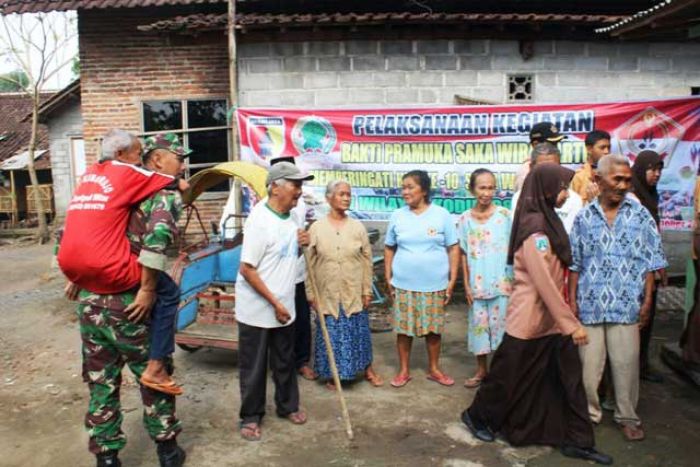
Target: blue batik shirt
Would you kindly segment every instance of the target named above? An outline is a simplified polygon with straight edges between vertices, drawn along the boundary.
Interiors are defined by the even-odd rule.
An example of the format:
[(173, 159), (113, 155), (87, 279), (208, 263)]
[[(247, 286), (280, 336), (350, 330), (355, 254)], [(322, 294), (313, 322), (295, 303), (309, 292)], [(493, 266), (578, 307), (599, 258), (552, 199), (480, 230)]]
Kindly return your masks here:
[(638, 323), (647, 273), (667, 267), (667, 263), (656, 224), (647, 209), (638, 202), (627, 198), (622, 201), (612, 228), (609, 223), (597, 199), (582, 209), (577, 216), (570, 236), (573, 258), (572, 271), (580, 273), (576, 298), (581, 322), (586, 325), (607, 323), (622, 324)]

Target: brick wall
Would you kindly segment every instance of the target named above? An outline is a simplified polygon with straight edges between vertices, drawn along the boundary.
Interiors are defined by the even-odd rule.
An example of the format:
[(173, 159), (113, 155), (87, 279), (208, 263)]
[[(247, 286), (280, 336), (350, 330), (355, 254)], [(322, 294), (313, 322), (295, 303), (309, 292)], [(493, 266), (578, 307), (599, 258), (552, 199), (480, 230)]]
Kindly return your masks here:
[(170, 37), (138, 32), (135, 27), (162, 18), (171, 17), (173, 13), (165, 10), (159, 16), (144, 13), (145, 9), (133, 9), (118, 13), (86, 10), (79, 13), (79, 34), (81, 69), (81, 95), (88, 163), (93, 162), (98, 152), (97, 140), (108, 128), (119, 127), (137, 132), (141, 130), (140, 101), (147, 100), (193, 97), (226, 97), (228, 93), (228, 55), (225, 35), (221, 34), (221, 40), (211, 41), (208, 37), (177, 41)]
[(364, 105), (453, 104), (455, 94), (496, 103), (506, 103), (506, 78), (509, 73), (525, 72), (535, 74), (535, 103), (549, 103), (635, 99), (689, 95), (691, 86), (700, 86), (700, 43), (625, 43), (558, 41), (540, 41), (534, 43), (534, 56), (526, 61), (521, 58), (517, 41), (484, 40), (434, 40), (392, 41), (305, 42), (241, 44), (239, 65), (240, 99), (241, 106), (296, 106), (341, 107)]
[[(117, 127), (136, 132), (141, 132), (141, 102), (146, 100), (221, 97), (225, 98), (229, 95), (228, 50), (224, 33), (194, 38), (137, 32), (136, 26), (173, 16), (178, 10), (160, 8), (156, 10), (137, 9), (106, 13), (102, 11), (80, 11), (79, 16), (79, 37), (81, 68), (81, 93), (87, 163), (92, 164), (99, 156), (99, 139), (108, 129)], [(219, 219), (226, 197), (216, 196), (212, 200), (199, 203), (203, 219)]]

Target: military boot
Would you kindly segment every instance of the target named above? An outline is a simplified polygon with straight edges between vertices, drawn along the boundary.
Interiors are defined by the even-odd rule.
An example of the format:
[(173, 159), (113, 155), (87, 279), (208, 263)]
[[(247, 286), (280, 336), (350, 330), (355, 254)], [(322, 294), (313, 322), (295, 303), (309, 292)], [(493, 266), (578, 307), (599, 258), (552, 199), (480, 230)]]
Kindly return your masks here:
[(157, 443), (157, 451), (160, 464), (160, 467), (179, 467), (183, 466), (186, 458), (186, 454), (184, 450), (178, 446), (177, 442), (174, 439)]
[(121, 467), (121, 463), (118, 457), (118, 451), (111, 450), (104, 453), (96, 454), (97, 462), (97, 467)]

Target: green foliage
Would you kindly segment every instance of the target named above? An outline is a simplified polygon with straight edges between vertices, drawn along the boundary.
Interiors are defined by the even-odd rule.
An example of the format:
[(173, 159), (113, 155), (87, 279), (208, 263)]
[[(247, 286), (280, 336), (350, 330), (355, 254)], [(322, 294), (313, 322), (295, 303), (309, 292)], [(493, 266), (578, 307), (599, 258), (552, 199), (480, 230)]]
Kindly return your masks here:
[(5, 74), (0, 75), (0, 92), (19, 92), (24, 90), (30, 85), (30, 81), (26, 73), (20, 70), (16, 70)]
[(78, 56), (76, 55), (73, 59), (71, 65), (72, 78), (77, 80), (80, 76), (80, 60)]

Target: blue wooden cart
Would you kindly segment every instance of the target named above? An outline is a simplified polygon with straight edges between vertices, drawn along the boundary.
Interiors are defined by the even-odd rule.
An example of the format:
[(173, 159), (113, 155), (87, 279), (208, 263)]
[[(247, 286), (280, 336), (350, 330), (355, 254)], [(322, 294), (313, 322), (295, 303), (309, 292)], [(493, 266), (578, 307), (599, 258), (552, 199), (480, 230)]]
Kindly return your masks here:
[(183, 197), (186, 207), (186, 218), (185, 231), (192, 221), (198, 222), (202, 230), (199, 240), (191, 245), (181, 247), (181, 252), (171, 271), (172, 278), (179, 284), (181, 291), (181, 299), (178, 311), (175, 341), (183, 350), (194, 351), (205, 346), (237, 350), (237, 333), (235, 315), (235, 299), (234, 286), (239, 267), (243, 232), (238, 232), (232, 240), (211, 240), (207, 234), (194, 202), (201, 193), (214, 186), (231, 178), (239, 179), (248, 185), (260, 199), (265, 196), (265, 186), (266, 170), (253, 164), (239, 161), (224, 163), (197, 173), (190, 181), (190, 188)]

